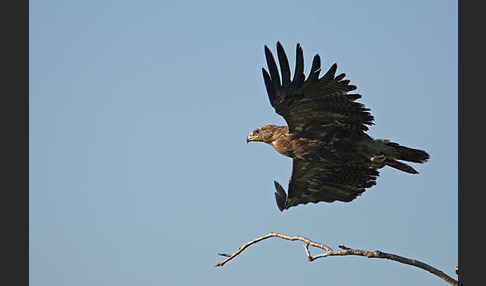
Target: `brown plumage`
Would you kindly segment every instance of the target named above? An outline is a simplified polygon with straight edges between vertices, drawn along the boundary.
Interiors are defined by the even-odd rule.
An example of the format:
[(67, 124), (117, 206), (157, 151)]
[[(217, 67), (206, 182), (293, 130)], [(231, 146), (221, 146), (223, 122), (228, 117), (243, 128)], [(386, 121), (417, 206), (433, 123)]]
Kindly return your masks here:
[(270, 102), (278, 114), (284, 117), (289, 126), (264, 125), (251, 132), (247, 138), (247, 142), (255, 141), (269, 144), (282, 155), (293, 158), (292, 171), (287, 194), (279, 183), (275, 181), (277, 207), (282, 211), (290, 207), (311, 202), (316, 203), (322, 201), (328, 202), (339, 201), (348, 202), (354, 199), (368, 188), (376, 184), (376, 178), (379, 174), (378, 169), (387, 166), (409, 173), (419, 173), (410, 166), (398, 160), (420, 163), (425, 162), (430, 156), (424, 151), (405, 147), (388, 140), (374, 139), (365, 133), (374, 120), (368, 109), (356, 101), (361, 95), (347, 93), (357, 88), (353, 85), (349, 85), (350, 80), (344, 80), (345, 74), (335, 75), (337, 64), (332, 65), (325, 75), (319, 78), (320, 69), (320, 58), (317, 54), (313, 59), (310, 75), (305, 79), (302, 47), (298, 43), (296, 51), (296, 65), (293, 79), (291, 80), (288, 60), (281, 44), (277, 42), (277, 52), (282, 78), (280, 77), (276, 63), (270, 50), (265, 45), (265, 53), (269, 71), (262, 69), (264, 81)]

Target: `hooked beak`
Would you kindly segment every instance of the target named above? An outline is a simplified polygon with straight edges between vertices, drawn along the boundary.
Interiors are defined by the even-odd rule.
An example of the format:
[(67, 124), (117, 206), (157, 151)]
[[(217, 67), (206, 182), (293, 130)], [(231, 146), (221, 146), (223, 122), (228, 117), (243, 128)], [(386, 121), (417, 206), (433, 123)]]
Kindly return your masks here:
[(255, 141), (257, 138), (257, 136), (254, 136), (253, 133), (253, 132), (251, 133), (247, 136), (246, 143), (248, 143), (252, 141)]

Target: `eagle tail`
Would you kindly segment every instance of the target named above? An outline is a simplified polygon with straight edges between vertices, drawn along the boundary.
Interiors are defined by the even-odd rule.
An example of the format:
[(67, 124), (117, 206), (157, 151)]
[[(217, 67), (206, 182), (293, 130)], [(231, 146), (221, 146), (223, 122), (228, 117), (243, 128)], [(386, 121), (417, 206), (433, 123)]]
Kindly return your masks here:
[(418, 174), (418, 170), (417, 172), (415, 169), (408, 165), (404, 163), (400, 162), (396, 160), (387, 158), (385, 161), (385, 163), (386, 165), (399, 170), (412, 174)]
[(429, 158), (430, 157), (428, 153), (422, 150), (410, 148), (408, 147), (402, 146), (397, 143), (391, 142), (389, 141), (385, 143), (387, 146), (392, 147), (395, 154), (394, 158), (400, 160), (418, 163), (422, 163), (426, 162)]

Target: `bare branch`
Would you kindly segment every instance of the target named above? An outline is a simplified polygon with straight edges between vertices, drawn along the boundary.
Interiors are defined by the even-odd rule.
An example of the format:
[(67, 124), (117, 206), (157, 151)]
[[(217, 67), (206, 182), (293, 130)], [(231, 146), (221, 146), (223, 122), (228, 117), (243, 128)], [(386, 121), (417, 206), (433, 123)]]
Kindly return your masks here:
[[(287, 240), (293, 241), (298, 240), (304, 242), (304, 250), (309, 261), (313, 261), (317, 259), (332, 256), (347, 256), (349, 255), (362, 256), (370, 258), (378, 258), (387, 259), (421, 268), (437, 276), (452, 285), (458, 285), (458, 281), (452, 278), (443, 272), (423, 262), (413, 259), (407, 258), (393, 254), (383, 252), (378, 250), (374, 251), (355, 249), (350, 248), (343, 245), (339, 245), (340, 250), (335, 250), (321, 243), (314, 242), (309, 239), (302, 236), (291, 236), (273, 232), (257, 238), (244, 244), (231, 254), (224, 254), (220, 253), (219, 255), (227, 258), (214, 266), (219, 268), (237, 256), (248, 247), (261, 241), (272, 237), (276, 237)], [(310, 246), (323, 250), (325, 252), (312, 256), (309, 249)]]

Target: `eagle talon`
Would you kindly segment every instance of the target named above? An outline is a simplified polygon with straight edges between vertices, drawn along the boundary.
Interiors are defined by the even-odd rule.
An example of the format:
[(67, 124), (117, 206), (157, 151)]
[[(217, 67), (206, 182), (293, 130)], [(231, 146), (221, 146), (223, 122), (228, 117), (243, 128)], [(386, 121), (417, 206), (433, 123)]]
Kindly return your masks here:
[(386, 158), (383, 154), (379, 154), (381, 155), (378, 155), (370, 157), (371, 165), (372, 169), (373, 168), (379, 169), (385, 166), (384, 161), (385, 163)]
[(385, 161), (385, 156), (381, 154), (379, 155), (370, 157), (370, 161), (378, 163)]

